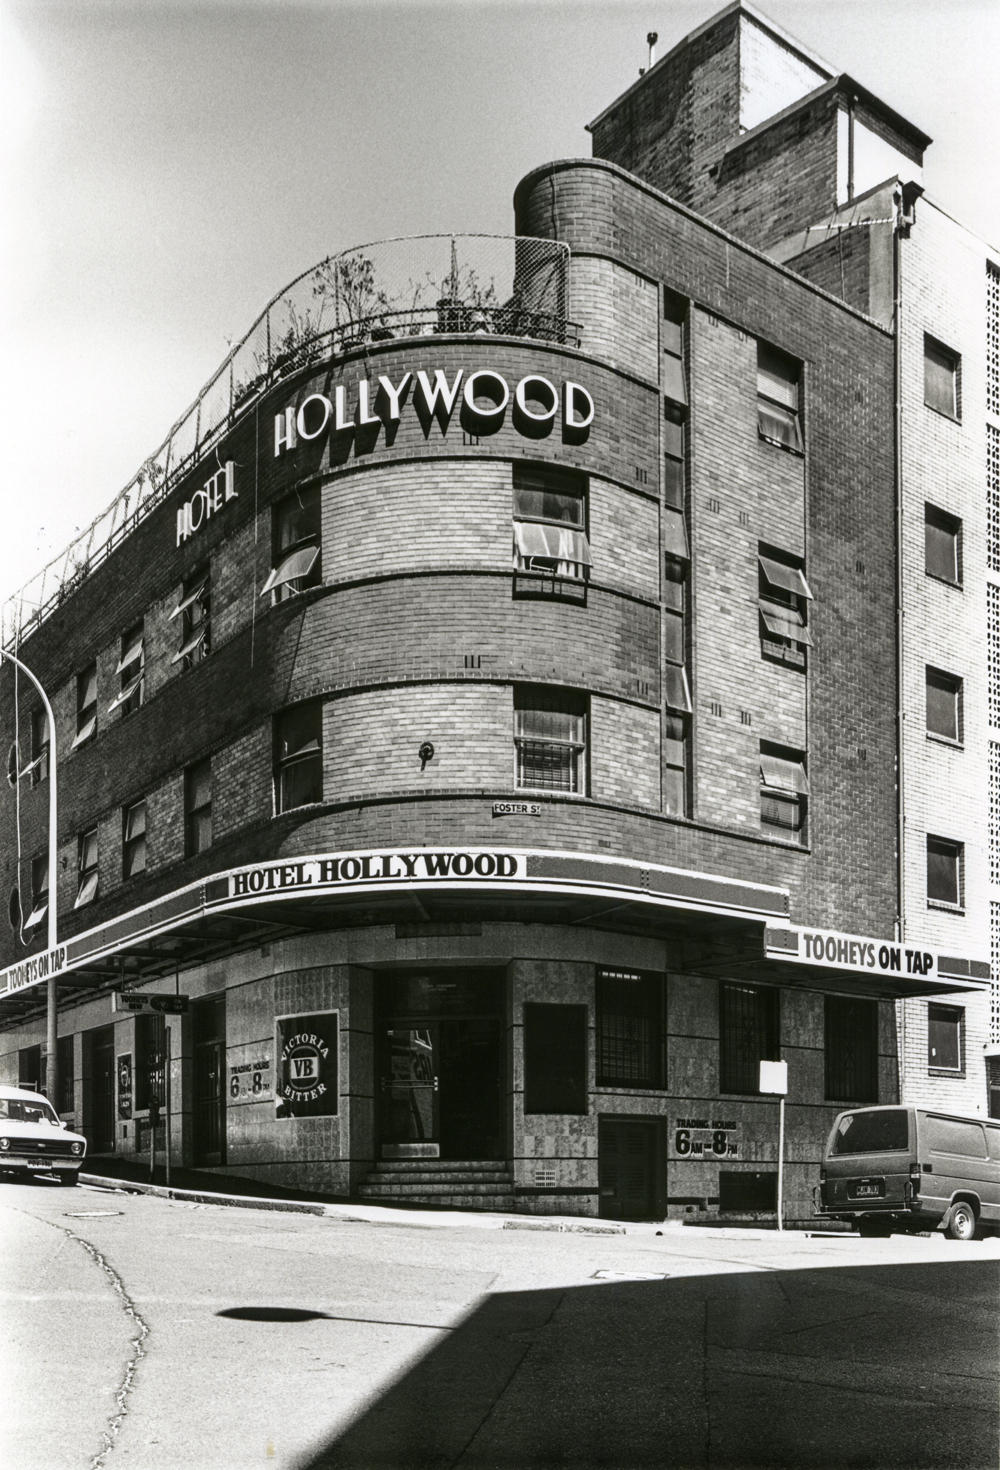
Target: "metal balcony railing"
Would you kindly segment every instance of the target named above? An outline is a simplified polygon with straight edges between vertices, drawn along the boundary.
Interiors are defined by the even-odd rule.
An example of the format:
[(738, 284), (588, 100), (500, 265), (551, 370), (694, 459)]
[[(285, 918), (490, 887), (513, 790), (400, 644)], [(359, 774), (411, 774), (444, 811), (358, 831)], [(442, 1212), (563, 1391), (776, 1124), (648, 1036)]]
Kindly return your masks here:
[(275, 295), (149, 458), (101, 516), (2, 606), (2, 646), (12, 646), (50, 613), (104, 561), (173, 488), (198, 458), (211, 450), (263, 393), (304, 367), (351, 351), (373, 349), (390, 340), (454, 333), (496, 335), (578, 346), (580, 332), (569, 319), (569, 247), (555, 240), (486, 235), (440, 235), (392, 239), (346, 250), (310, 268)]

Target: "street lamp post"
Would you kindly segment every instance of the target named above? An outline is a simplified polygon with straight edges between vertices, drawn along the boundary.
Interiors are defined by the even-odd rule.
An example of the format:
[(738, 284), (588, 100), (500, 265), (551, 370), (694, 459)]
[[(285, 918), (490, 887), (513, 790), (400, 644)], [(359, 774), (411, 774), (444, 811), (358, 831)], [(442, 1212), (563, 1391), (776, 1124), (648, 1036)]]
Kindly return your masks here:
[(47, 982), (46, 1049), (47, 1055), (46, 1078), (46, 1093), (53, 1107), (58, 1108), (57, 1001), (57, 984), (54, 957), (57, 940), (57, 757), (54, 715), (49, 699), (37, 678), (17, 657), (5, 650), (0, 650), (0, 663), (6, 658), (28, 677), (39, 693), (47, 716), (49, 737), (48, 767), (49, 791), (47, 945), (51, 957)]

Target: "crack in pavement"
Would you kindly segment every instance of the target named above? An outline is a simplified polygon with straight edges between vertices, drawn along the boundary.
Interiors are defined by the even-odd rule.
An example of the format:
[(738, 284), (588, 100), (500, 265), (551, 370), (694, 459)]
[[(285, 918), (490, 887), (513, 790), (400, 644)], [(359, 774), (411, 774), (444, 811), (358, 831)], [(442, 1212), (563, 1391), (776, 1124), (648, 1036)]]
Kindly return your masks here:
[(117, 1411), (112, 1414), (103, 1433), (104, 1445), (90, 1461), (92, 1470), (102, 1470), (115, 1444), (128, 1412), (128, 1400), (139, 1364), (147, 1354), (143, 1345), (150, 1332), (149, 1326), (141, 1317), (126, 1290), (122, 1279), (101, 1251), (67, 1227), (55, 1226), (70, 1239), (81, 1245), (105, 1275), (118, 1298), (126, 1315), (132, 1318), (138, 1330), (131, 1340), (131, 1354), (125, 1365), (123, 1376), (115, 1393)]

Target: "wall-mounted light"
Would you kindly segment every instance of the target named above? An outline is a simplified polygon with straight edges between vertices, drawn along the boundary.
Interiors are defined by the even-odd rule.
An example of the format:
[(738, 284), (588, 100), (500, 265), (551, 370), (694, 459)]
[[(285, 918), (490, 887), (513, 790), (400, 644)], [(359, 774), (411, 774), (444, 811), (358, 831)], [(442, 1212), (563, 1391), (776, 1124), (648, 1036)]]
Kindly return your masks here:
[(435, 750), (433, 745), (430, 741), (426, 741), (419, 746), (418, 755), (421, 762), (421, 771), (423, 772), (427, 764), (434, 756)]

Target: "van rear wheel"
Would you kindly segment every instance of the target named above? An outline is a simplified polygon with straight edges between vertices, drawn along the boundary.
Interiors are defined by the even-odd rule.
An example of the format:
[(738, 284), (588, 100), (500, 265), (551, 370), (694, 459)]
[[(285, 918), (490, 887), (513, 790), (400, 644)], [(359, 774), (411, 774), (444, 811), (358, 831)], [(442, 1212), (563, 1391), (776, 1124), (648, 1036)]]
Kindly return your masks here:
[(959, 1201), (953, 1206), (946, 1230), (948, 1238), (961, 1241), (967, 1241), (972, 1240), (976, 1232), (977, 1222), (976, 1210), (968, 1201)]

